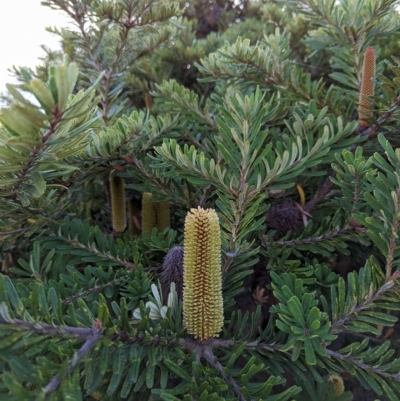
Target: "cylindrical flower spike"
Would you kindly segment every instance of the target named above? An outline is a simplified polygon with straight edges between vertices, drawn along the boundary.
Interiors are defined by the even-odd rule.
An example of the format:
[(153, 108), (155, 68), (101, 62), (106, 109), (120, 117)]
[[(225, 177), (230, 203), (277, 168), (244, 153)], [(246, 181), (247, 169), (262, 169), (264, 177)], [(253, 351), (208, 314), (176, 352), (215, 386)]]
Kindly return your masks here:
[(152, 232), (153, 227), (157, 227), (158, 231), (161, 232), (170, 226), (170, 214), (169, 205), (168, 201), (156, 202), (152, 202), (153, 194), (145, 192), (142, 198), (142, 232), (147, 231)]
[(368, 96), (374, 96), (375, 62), (375, 53), (374, 48), (368, 47), (365, 53), (363, 65), (361, 86), (359, 100), (359, 106), (358, 110), (359, 116), (359, 125), (364, 128), (368, 127), (368, 124), (366, 120), (370, 119), (372, 116), (372, 103)]
[(187, 329), (197, 340), (204, 341), (218, 336), (223, 326), (223, 308), (221, 262), (221, 247), (220, 228), (217, 213), (212, 209), (191, 209), (187, 215), (185, 221), (184, 245), (183, 302), (183, 310), (184, 324)]
[(144, 192), (142, 198), (142, 230), (143, 232), (147, 231), (151, 232), (152, 228), (156, 226), (156, 211), (154, 205), (155, 204), (151, 202), (152, 197), (153, 197), (152, 193)]
[(169, 202), (167, 201), (157, 202), (157, 227), (159, 231), (160, 232), (164, 231), (166, 228), (170, 227), (170, 213)]
[(121, 233), (125, 230), (126, 226), (126, 209), (125, 192), (125, 188), (124, 179), (115, 175), (111, 175), (109, 183), (110, 183), (111, 203), (112, 220), (113, 230), (117, 233)]

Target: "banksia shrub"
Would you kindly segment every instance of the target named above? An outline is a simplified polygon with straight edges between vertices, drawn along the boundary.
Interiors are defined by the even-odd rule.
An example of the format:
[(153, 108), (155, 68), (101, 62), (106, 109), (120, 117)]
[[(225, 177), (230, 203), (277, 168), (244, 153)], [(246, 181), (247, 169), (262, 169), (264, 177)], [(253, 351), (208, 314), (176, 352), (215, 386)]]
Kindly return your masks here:
[(169, 205), (168, 201), (156, 202), (152, 202), (153, 194), (147, 192), (143, 194), (142, 203), (142, 230), (143, 232), (147, 231), (151, 232), (154, 227), (156, 227), (160, 233), (170, 226), (170, 214)]
[[(0, 349), (0, 401), (43, 400), (234, 401), (351, 401), (372, 399), (371, 390), (383, 401), (400, 401), (400, 357), (398, 319), (400, 312), (400, 69), (400, 16), (396, 0), (322, 0), (278, 1), (222, 0), (204, 1), (132, 0), (42, 0), (42, 4), (68, 14), (74, 28), (55, 29), (67, 58), (60, 65), (61, 52), (48, 52), (40, 68), (14, 70), (19, 80), (2, 98), (7, 107), (0, 110)], [(374, 46), (380, 73), (376, 80)]]
[(185, 221), (184, 260), (184, 276), (183, 305), (184, 323), (189, 333), (199, 340), (203, 341), (218, 336), (223, 324), (222, 280), (221, 271), (221, 245), (219, 221), (216, 212), (212, 209), (192, 209), (187, 215)]
[(374, 92), (375, 66), (375, 51), (373, 47), (368, 47), (365, 53), (363, 65), (361, 87), (360, 91), (359, 104), (359, 125), (365, 129), (368, 125), (367, 120), (372, 117), (372, 103), (368, 96), (373, 96)]
[(115, 233), (121, 233), (125, 230), (126, 226), (126, 212), (125, 189), (125, 185), (124, 178), (112, 174), (109, 181), (110, 185), (111, 201), (112, 223), (113, 229)]

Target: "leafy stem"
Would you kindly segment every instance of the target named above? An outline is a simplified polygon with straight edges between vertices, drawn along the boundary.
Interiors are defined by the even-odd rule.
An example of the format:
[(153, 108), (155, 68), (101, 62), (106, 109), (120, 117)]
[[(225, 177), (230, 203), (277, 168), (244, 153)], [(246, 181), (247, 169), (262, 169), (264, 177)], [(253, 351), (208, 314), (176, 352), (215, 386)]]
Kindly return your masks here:
[(346, 313), (338, 319), (332, 324), (331, 331), (332, 333), (336, 333), (341, 332), (345, 330), (346, 323), (355, 318), (364, 310), (371, 309), (375, 307), (374, 303), (380, 299), (383, 295), (393, 291), (394, 281), (390, 280), (384, 284), (376, 291), (371, 294), (366, 296), (363, 301), (353, 308), (352, 308), (350, 312)]
[(370, 365), (365, 363), (361, 360), (359, 360), (350, 356), (342, 354), (332, 350), (326, 349), (327, 354), (334, 358), (339, 359), (339, 360), (349, 364), (354, 365), (363, 370), (371, 372), (380, 376), (387, 379), (397, 381), (395, 382), (400, 382), (400, 374), (392, 374), (385, 371), (375, 366)]

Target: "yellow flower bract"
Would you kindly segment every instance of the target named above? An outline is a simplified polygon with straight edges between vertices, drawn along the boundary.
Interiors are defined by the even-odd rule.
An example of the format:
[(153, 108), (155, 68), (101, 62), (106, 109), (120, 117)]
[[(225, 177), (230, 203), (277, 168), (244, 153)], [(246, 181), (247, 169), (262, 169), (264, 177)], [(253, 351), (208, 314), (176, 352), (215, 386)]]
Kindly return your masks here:
[(184, 246), (183, 303), (183, 309), (184, 323), (189, 333), (193, 335), (197, 340), (204, 341), (219, 335), (223, 325), (223, 309), (221, 263), (221, 247), (220, 228), (217, 213), (212, 209), (204, 209), (200, 208), (190, 210), (186, 217), (185, 224)]

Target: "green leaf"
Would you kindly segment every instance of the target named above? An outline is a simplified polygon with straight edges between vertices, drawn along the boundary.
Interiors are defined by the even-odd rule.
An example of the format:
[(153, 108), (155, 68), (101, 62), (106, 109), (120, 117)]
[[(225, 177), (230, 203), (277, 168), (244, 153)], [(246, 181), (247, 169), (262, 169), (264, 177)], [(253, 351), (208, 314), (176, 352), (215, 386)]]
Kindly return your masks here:
[(300, 301), (295, 295), (288, 300), (287, 305), (291, 314), (291, 316), (301, 327), (305, 327), (305, 322), (304, 318), (303, 311)]
[(168, 359), (164, 359), (163, 362), (166, 367), (177, 376), (182, 379), (188, 382), (192, 381), (191, 380), (191, 379), (187, 372), (179, 366), (174, 362), (173, 361)]
[(312, 344), (310, 339), (307, 336), (304, 342), (305, 355), (306, 359), (306, 363), (310, 365), (316, 365), (317, 362), (314, 351), (314, 348)]

